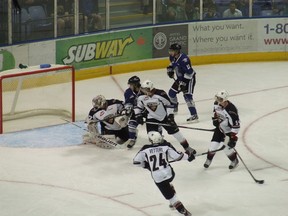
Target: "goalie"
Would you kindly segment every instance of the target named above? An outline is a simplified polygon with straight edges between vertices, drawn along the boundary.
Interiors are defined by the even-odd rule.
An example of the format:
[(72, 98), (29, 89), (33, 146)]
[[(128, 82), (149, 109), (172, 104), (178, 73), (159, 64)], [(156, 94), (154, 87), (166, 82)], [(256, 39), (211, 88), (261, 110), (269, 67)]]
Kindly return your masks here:
[(89, 133), (84, 136), (84, 143), (92, 143), (97, 145), (103, 147), (109, 148), (110, 143), (103, 143), (103, 139), (99, 140), (97, 137), (100, 135), (110, 140), (114, 141), (118, 144), (122, 144), (126, 142), (129, 138), (128, 127), (128, 116), (120, 114), (123, 113), (124, 106), (122, 101), (115, 99), (106, 99), (103, 95), (99, 95), (94, 97), (92, 101), (93, 108), (91, 109), (89, 113), (86, 121)]

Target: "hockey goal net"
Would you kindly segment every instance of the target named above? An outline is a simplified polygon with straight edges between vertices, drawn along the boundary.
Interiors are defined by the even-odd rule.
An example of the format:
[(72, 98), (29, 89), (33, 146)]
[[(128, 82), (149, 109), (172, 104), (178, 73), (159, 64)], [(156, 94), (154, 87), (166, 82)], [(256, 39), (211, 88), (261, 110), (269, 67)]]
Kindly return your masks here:
[(0, 73), (0, 133), (10, 132), (55, 125), (63, 123), (63, 118), (73, 121), (75, 120), (75, 74), (73, 66), (57, 65), (51, 65), (51, 67), (41, 69), (40, 66), (34, 66), (23, 69), (16, 69), (4, 71)]

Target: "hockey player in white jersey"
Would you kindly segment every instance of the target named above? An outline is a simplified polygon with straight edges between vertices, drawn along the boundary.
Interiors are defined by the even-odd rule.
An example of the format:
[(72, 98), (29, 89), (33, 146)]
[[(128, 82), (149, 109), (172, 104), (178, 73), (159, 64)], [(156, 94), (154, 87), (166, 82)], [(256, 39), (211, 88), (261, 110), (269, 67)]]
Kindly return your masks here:
[(225, 138), (226, 137), (230, 138), (224, 150), (225, 153), (231, 162), (228, 168), (231, 170), (238, 166), (239, 161), (238, 160), (237, 155), (233, 148), (235, 147), (238, 139), (237, 135), (240, 129), (240, 122), (237, 107), (236, 109), (235, 105), (228, 100), (228, 94), (226, 90), (221, 90), (215, 95), (215, 99), (213, 111), (214, 115), (212, 118), (213, 124), (216, 128), (212, 137), (209, 149), (210, 152), (207, 154), (207, 158), (205, 164), (204, 162), (204, 167), (207, 168), (209, 167), (215, 155), (215, 151), (213, 154), (211, 151), (218, 149), (220, 145), (224, 144)]
[(134, 110), (136, 119), (139, 125), (144, 123), (143, 116), (143, 111), (145, 108), (147, 112), (146, 123), (146, 127), (147, 133), (151, 131), (159, 131), (159, 126), (157, 125), (162, 123), (170, 126), (163, 126), (169, 135), (173, 135), (182, 146), (186, 152), (190, 155), (191, 159), (193, 158), (196, 153), (194, 149), (190, 147), (187, 141), (179, 130), (179, 129), (174, 119), (174, 107), (171, 103), (168, 94), (163, 90), (154, 88), (154, 84), (149, 80), (145, 80), (141, 85), (141, 90), (144, 94), (139, 96), (137, 100), (137, 105)]
[(186, 216), (190, 216), (192, 215), (184, 206), (181, 201), (177, 198), (176, 194), (175, 189), (171, 183), (175, 177), (175, 173), (170, 163), (175, 161), (186, 160), (188, 159), (188, 155), (184, 153), (177, 151), (172, 144), (163, 139), (162, 135), (158, 132), (154, 131), (150, 131), (148, 134), (148, 138), (151, 144), (144, 145), (141, 149), (136, 155), (133, 160), (133, 164), (140, 167), (150, 170), (152, 178), (166, 200), (169, 200), (170, 204), (169, 206), (175, 207), (178, 212)]
[(93, 133), (96, 133), (102, 135), (115, 135), (116, 141), (118, 144), (122, 144), (127, 141), (129, 137), (128, 130), (127, 120), (127, 116), (119, 116), (124, 108), (124, 102), (116, 99), (106, 99), (103, 95), (99, 95), (94, 97), (92, 101), (93, 107), (90, 111), (88, 115), (87, 121), (88, 125), (88, 130)]

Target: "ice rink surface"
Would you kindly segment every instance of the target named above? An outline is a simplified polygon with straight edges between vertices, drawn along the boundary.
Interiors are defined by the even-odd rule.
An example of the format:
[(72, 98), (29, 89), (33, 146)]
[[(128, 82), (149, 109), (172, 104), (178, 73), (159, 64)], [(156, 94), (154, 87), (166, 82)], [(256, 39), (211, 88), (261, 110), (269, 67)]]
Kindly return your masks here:
[[(201, 122), (187, 125), (185, 121), (188, 116), (188, 111), (181, 94), (179, 96), (180, 106), (176, 121), (180, 125), (193, 127), (212, 128), (211, 118), (214, 94), (224, 88), (230, 93), (230, 99), (238, 108), (241, 121), (241, 130), (236, 148), (256, 179), (265, 180), (264, 185), (256, 184), (247, 171), (242, 163), (232, 172), (228, 170), (229, 161), (223, 152), (217, 153), (209, 169), (205, 170), (203, 166), (206, 156), (200, 156), (190, 163), (183, 161), (172, 164), (176, 174), (174, 184), (178, 197), (194, 216), (288, 216), (288, 62), (259, 62), (255, 63), (215, 64), (193, 67), (197, 72), (197, 83), (194, 97)], [(82, 135), (86, 131), (67, 123), (58, 126), (7, 134), (0, 136), (0, 216), (177, 216), (178, 212), (169, 209), (168, 204), (154, 184), (148, 171), (132, 165), (132, 159), (142, 145), (148, 142), (144, 126), (139, 126), (139, 139), (133, 150), (127, 150), (125, 146), (112, 150), (102, 149), (92, 145), (80, 145)], [(123, 93), (127, 86), (127, 80), (133, 75), (139, 76), (142, 81), (149, 79), (153, 81), (156, 88), (168, 90), (173, 81), (167, 77), (165, 69), (118, 75), (76, 82), (76, 123), (83, 127), (83, 121), (91, 107), (91, 99), (101, 93), (107, 98), (123, 99)], [(181, 131), (198, 153), (205, 152), (208, 148), (212, 133), (181, 128)], [(175, 139), (164, 132), (165, 138), (179, 150), (183, 149)]]

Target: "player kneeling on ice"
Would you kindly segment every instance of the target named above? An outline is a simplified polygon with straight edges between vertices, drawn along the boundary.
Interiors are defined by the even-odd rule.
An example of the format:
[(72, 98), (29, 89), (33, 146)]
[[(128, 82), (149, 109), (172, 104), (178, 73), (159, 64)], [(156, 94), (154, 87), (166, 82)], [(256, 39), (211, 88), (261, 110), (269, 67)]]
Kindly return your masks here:
[(213, 125), (216, 127), (214, 131), (209, 149), (210, 152), (207, 155), (207, 159), (204, 165), (205, 169), (209, 167), (215, 155), (215, 151), (213, 154), (211, 151), (218, 149), (220, 145), (224, 144), (225, 138), (226, 136), (230, 138), (224, 150), (225, 153), (231, 162), (228, 168), (231, 170), (238, 166), (239, 160), (238, 162), (237, 154), (234, 150), (234, 148), (238, 139), (237, 135), (240, 129), (240, 122), (239, 118), (238, 111), (235, 105), (228, 100), (228, 94), (226, 90), (223, 90), (218, 92), (215, 96), (214, 108), (213, 110), (214, 116), (212, 117)]
[(149, 80), (145, 80), (141, 85), (141, 90), (144, 94), (138, 96), (137, 101), (137, 106), (134, 108), (137, 124), (144, 124), (143, 115), (145, 109), (147, 113), (146, 122), (146, 127), (147, 133), (151, 131), (159, 131), (159, 125), (163, 124), (163, 128), (167, 131), (168, 134), (173, 136), (180, 143), (187, 153), (193, 157), (196, 152), (193, 148), (190, 147), (187, 141), (180, 131), (174, 119), (174, 115), (173, 113), (174, 107), (171, 103), (169, 98), (167, 94), (164, 90), (154, 88), (154, 84)]
[(136, 155), (133, 160), (133, 164), (149, 170), (154, 181), (164, 197), (170, 202), (170, 207), (175, 207), (178, 212), (186, 216), (190, 216), (192, 215), (184, 206), (181, 201), (177, 198), (175, 189), (171, 183), (175, 176), (174, 170), (170, 164), (170, 162), (174, 162), (182, 160), (187, 160), (191, 161), (195, 159), (190, 157), (185, 153), (179, 152), (176, 150), (172, 144), (163, 139), (162, 135), (158, 132), (154, 131), (150, 131), (148, 134), (148, 138), (151, 144), (144, 145)]
[(90, 140), (94, 138), (96, 139), (91, 143), (96, 143), (101, 140), (97, 140), (97, 137), (93, 136), (93, 134), (101, 135), (105, 136), (110, 139), (115, 139), (118, 144), (122, 144), (127, 141), (129, 137), (128, 130), (128, 126), (127, 122), (128, 120), (128, 116), (120, 114), (123, 113), (124, 106), (122, 101), (115, 99), (106, 99), (103, 95), (99, 95), (94, 97), (92, 101), (93, 108), (90, 111), (87, 118), (88, 130), (91, 136)]

